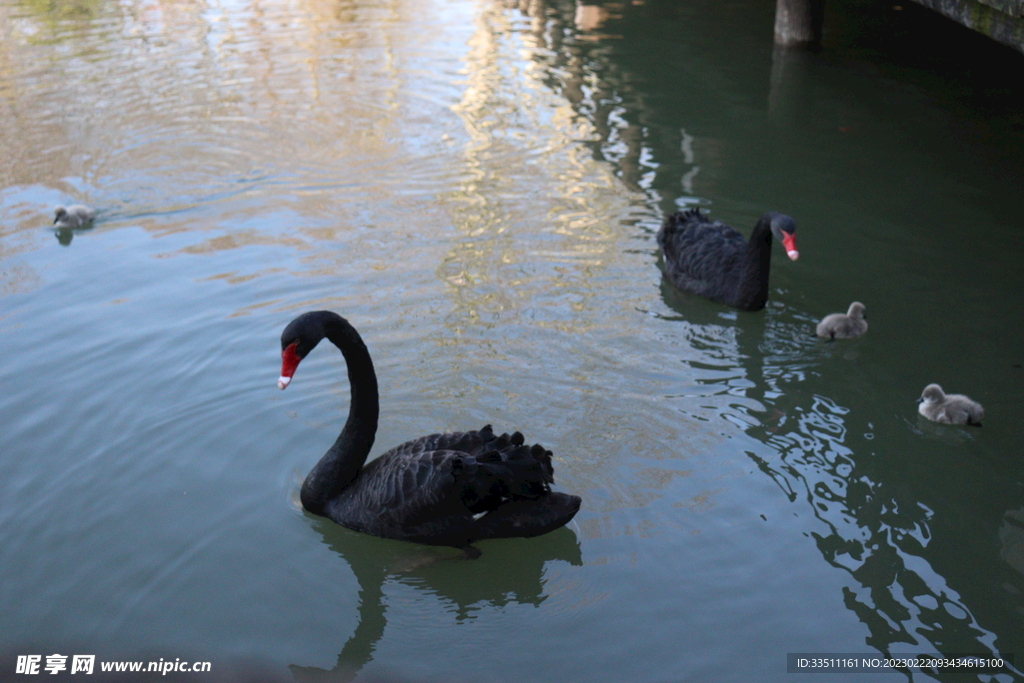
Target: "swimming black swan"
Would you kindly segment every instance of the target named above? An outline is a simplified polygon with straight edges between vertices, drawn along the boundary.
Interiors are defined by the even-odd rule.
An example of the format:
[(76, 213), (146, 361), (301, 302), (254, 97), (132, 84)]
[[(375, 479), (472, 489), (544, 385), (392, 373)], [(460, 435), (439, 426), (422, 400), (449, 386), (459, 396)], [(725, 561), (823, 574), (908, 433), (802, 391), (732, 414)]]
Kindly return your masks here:
[(666, 273), (674, 286), (712, 300), (745, 310), (754, 311), (762, 309), (767, 301), (772, 235), (782, 242), (790, 259), (795, 260), (799, 257), (795, 241), (795, 223), (791, 217), (777, 212), (766, 213), (758, 221), (748, 242), (734, 229), (719, 221), (712, 221), (697, 208), (678, 212), (667, 217), (657, 235), (658, 242), (663, 251)]
[(76, 204), (68, 207), (60, 206), (56, 207), (54, 212), (55, 216), (53, 224), (59, 228), (81, 228), (85, 226), (94, 219), (94, 210), (84, 205)]
[(868, 328), (864, 304), (855, 301), (851, 303), (846, 314), (838, 313), (829, 314), (820, 321), (815, 329), (818, 337), (832, 340), (846, 338), (857, 338), (866, 332)]
[(347, 363), (351, 395), (349, 417), (337, 440), (306, 477), (300, 492), (304, 509), (330, 519), (347, 528), (383, 537), (464, 548), (472, 555), (479, 553), (469, 544), (481, 539), (538, 536), (569, 523), (582, 503), (578, 496), (550, 491), (553, 475), (550, 452), (539, 445), (527, 446), (521, 433), (495, 435), (490, 424), (477, 431), (434, 434), (401, 444), (363, 467), (374, 441), (378, 418), (378, 387), (372, 361), (361, 336), (347, 320), (328, 310), (300, 314), (282, 333), (282, 368), (278, 386), (286, 389), (298, 365), (325, 336), (340, 349)]
[(964, 395), (958, 394), (946, 394), (938, 384), (930, 384), (923, 391), (920, 400), (919, 413), (928, 419), (936, 422), (948, 424), (965, 424), (975, 426), (980, 426), (984, 417), (984, 410), (980, 404)]

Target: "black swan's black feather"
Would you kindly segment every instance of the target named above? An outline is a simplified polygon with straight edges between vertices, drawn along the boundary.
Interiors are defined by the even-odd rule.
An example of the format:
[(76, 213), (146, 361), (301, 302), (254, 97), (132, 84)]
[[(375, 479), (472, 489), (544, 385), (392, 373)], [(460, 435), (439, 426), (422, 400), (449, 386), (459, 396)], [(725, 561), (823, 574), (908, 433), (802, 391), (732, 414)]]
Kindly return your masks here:
[(465, 546), (480, 539), (544, 534), (568, 523), (579, 509), (580, 497), (552, 492), (553, 474), (551, 452), (538, 444), (529, 446), (520, 432), (496, 435), (489, 424), (480, 430), (429, 435), (399, 445), (363, 467), (377, 427), (377, 383), (370, 356), (357, 332), (346, 320), (327, 310), (300, 315), (282, 333), (282, 349), (293, 347), (301, 360), (325, 336), (342, 350), (348, 366), (352, 395), (349, 418), (337, 441), (307, 476), (301, 491), (302, 504), (313, 513), (323, 515), (348, 528), (379, 536), (440, 545)]
[[(715, 301), (746, 310), (761, 310), (767, 301), (772, 238), (773, 234), (780, 240), (787, 234), (790, 240), (795, 232), (795, 225), (790, 217), (776, 212), (765, 213), (758, 222), (749, 240), (745, 240), (736, 230), (719, 221), (710, 219), (697, 208), (667, 216), (656, 237), (663, 252), (665, 272), (670, 280), (676, 287)], [(797, 257), (794, 249), (790, 258)]]

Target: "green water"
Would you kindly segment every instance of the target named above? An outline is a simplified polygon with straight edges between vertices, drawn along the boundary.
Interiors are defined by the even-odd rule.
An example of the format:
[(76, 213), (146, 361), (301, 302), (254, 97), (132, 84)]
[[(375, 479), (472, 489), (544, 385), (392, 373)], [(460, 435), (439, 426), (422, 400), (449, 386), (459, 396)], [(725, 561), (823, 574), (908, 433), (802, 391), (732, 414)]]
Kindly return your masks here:
[[(964, 653), (1024, 657), (1024, 301), (1024, 174), (1023, 59), (947, 27), (922, 9), (861, 2), (830, 4), (823, 50), (813, 55), (772, 54), (772, 3), (650, 0), (602, 7), (478, 0), (270, 0), (258, 3), (0, 0), (0, 520), (0, 680), (33, 680), (14, 673), (18, 655), (89, 654), (100, 660), (209, 660), (210, 674), (153, 676), (141, 680), (294, 680), (447, 681), (901, 681), (1024, 681), (1013, 667), (994, 677), (963, 671), (787, 675), (786, 653)], [(341, 428), (349, 391), (339, 354), (318, 347), (285, 393), (277, 390), (280, 329), (301, 310), (337, 310), (362, 331), (380, 376), (381, 423), (372, 457), (411, 437), (492, 424), (554, 450), (557, 488), (585, 499), (573, 525), (540, 538), (482, 542), (482, 557), (358, 535), (300, 510), (297, 486)], [(675, 291), (662, 279), (654, 235), (665, 211), (695, 204), (746, 233), (765, 209), (795, 217), (800, 261), (775, 253), (768, 308), (748, 315)], [(913, 403), (930, 381), (980, 400), (987, 413), (981, 430), (925, 423)], [(862, 300), (871, 328), (860, 340), (826, 345), (812, 337), (816, 320)], [(100, 212), (92, 229), (54, 232), (52, 207), (78, 201)]]

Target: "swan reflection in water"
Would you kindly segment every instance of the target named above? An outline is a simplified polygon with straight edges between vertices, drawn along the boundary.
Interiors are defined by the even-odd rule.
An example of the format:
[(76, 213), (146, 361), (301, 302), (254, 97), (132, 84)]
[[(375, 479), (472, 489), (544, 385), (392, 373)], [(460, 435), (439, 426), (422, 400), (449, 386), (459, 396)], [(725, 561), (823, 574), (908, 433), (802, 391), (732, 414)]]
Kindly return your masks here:
[(314, 529), (322, 535), (325, 543), (348, 563), (356, 577), (359, 587), (358, 622), (354, 632), (345, 643), (332, 670), (295, 665), (289, 667), (295, 680), (302, 683), (345, 682), (353, 680), (372, 658), (378, 642), (383, 638), (387, 622), (384, 600), (384, 584), (390, 580), (405, 583), (455, 606), (457, 620), (461, 622), (482, 606), (503, 607), (510, 603), (540, 605), (546, 600), (544, 569), (549, 561), (563, 561), (575, 566), (582, 566), (582, 554), (576, 535), (565, 526), (540, 537), (493, 540), (480, 542), (484, 551), (478, 559), (468, 559), (464, 553), (452, 548), (422, 545), (376, 537), (348, 530), (327, 519), (306, 513)]
[(71, 243), (75, 235), (91, 231), (93, 226), (91, 224), (83, 228), (60, 227), (53, 228), (54, 235), (61, 246), (70, 246)]

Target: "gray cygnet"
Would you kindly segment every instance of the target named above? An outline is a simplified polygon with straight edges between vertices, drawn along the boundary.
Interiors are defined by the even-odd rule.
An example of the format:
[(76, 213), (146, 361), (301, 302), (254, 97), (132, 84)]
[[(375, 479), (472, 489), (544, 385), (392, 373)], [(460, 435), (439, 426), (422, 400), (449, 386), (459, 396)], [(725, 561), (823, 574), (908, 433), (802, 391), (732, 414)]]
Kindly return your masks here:
[(965, 424), (975, 426), (981, 426), (981, 422), (984, 417), (984, 410), (980, 404), (964, 395), (958, 394), (946, 394), (938, 384), (930, 384), (923, 390), (918, 411), (921, 415), (930, 420), (941, 423), (950, 424)]
[(864, 304), (856, 301), (850, 304), (847, 314), (835, 313), (828, 315), (819, 322), (816, 329), (817, 336), (832, 340), (840, 338), (853, 338), (858, 337), (865, 333), (868, 327), (866, 320)]
[(54, 212), (55, 216), (53, 224), (59, 228), (80, 228), (84, 227), (93, 221), (95, 215), (93, 210), (85, 205), (76, 204), (67, 207), (61, 206), (56, 207)]

